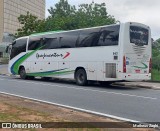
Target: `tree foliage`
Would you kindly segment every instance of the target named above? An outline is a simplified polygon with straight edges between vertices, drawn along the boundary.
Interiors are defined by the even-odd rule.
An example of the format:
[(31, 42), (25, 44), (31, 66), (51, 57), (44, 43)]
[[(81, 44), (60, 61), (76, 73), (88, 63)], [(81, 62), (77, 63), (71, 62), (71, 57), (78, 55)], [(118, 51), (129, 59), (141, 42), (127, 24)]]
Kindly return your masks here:
[(44, 26), (42, 26), (46, 23), (45, 22), (44, 20), (39, 20), (38, 17), (35, 16), (28, 12), (27, 13), (26, 15), (20, 15), (18, 18), (18, 20), (22, 27), (18, 29), (16, 34), (15, 35), (16, 37), (20, 37), (29, 35), (36, 32), (40, 32), (44, 30)]
[(90, 4), (81, 4), (79, 7), (78, 11), (76, 13), (76, 19), (78, 20), (78, 24), (79, 28), (88, 27), (99, 26), (103, 25), (107, 25), (111, 24), (116, 23), (116, 21), (114, 17), (110, 15), (108, 15), (105, 3), (99, 4), (97, 4), (93, 2)]
[(154, 66), (151, 66), (155, 69), (160, 70), (160, 39), (157, 40), (153, 42), (152, 51), (152, 65)]
[(73, 16), (74, 15), (76, 11), (76, 7), (75, 6), (71, 6), (68, 2), (67, 0), (60, 0), (60, 2), (54, 5), (56, 6), (54, 8), (52, 7), (51, 6), (49, 10), (48, 8), (48, 12), (51, 14), (52, 18), (60, 17), (64, 17)]
[(107, 11), (105, 3), (99, 4), (93, 2), (89, 4), (80, 4), (76, 10), (76, 7), (69, 4), (67, 0), (60, 0), (59, 2), (55, 4), (56, 5), (47, 10), (50, 14), (50, 16), (44, 20), (40, 20), (35, 16), (31, 14), (28, 11), (26, 15), (20, 15), (20, 17), (18, 17), (19, 22), (22, 26), (21, 28), (17, 30), (16, 37), (19, 37), (29, 35), (35, 33), (48, 31), (61, 30), (69, 30), (82, 28), (89, 27), (106, 25), (116, 23), (116, 22), (115, 18), (107, 13)]
[[(93, 2), (90, 4), (80, 4), (77, 10), (75, 6), (71, 6), (68, 2), (67, 0), (60, 0), (60, 2), (55, 5), (55, 8), (52, 7), (49, 9), (48, 10), (51, 16), (48, 22), (53, 21), (52, 23), (56, 23), (54, 27), (58, 27), (60, 29), (66, 30), (75, 29), (81, 28), (88, 27), (98, 26), (111, 24), (116, 23), (116, 21), (114, 17), (110, 15), (108, 15), (105, 3), (99, 4)], [(56, 24), (58, 20), (60, 23), (59, 22), (58, 26)]]

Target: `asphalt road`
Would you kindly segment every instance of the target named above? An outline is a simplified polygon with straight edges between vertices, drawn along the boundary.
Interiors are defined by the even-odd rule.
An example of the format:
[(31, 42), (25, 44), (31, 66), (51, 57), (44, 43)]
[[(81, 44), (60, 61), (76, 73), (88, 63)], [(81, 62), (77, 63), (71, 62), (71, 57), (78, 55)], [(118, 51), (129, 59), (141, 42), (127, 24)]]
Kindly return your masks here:
[(23, 80), (14, 77), (0, 76), (0, 92), (12, 94), (25, 97), (43, 101), (63, 106), (74, 108), (80, 110), (94, 113), (115, 118), (122, 118), (131, 120), (135, 121), (146, 122), (160, 122), (160, 90), (144, 89), (138, 88), (116, 87), (109, 86), (107, 87), (103, 87), (99, 85), (92, 85), (84, 87), (78, 86), (74, 82), (58, 81), (53, 81), (31, 80)]

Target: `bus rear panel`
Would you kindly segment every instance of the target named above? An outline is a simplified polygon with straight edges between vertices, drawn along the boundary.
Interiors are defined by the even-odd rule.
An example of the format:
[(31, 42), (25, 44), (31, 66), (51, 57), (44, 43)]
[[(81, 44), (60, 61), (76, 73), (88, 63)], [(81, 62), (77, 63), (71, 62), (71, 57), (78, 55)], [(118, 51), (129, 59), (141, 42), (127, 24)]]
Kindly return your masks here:
[(121, 51), (122, 54), (121, 59), (122, 63), (121, 64), (122, 71), (121, 75), (122, 79), (127, 80), (150, 80), (151, 78), (151, 32), (149, 27), (145, 25), (137, 23), (126, 23), (123, 30), (124, 32), (124, 38), (121, 40), (124, 42), (121, 42), (123, 48)]

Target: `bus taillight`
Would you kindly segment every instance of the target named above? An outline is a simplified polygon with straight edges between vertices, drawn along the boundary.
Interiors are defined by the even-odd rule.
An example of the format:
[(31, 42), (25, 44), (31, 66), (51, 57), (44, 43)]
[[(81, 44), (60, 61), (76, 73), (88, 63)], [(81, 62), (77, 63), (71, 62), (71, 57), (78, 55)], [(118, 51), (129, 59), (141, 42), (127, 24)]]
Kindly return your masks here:
[(123, 73), (126, 73), (126, 59), (124, 55), (123, 58)]
[(149, 66), (149, 73), (151, 73), (152, 65), (152, 59), (150, 57)]

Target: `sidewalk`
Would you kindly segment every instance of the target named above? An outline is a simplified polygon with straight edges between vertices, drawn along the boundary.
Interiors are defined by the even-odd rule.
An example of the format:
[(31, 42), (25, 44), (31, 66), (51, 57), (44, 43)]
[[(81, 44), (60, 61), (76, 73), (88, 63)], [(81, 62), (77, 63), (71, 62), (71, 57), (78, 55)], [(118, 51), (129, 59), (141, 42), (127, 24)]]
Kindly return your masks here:
[(0, 63), (0, 75), (9, 75), (8, 70), (8, 65), (1, 65)]
[(151, 89), (160, 90), (160, 81), (159, 83), (157, 82), (116, 82), (112, 85), (119, 86), (133, 87), (137, 87)]
[[(135, 87), (146, 88), (151, 89), (160, 90), (160, 81), (159, 83), (157, 82), (116, 82), (112, 84), (115, 86), (120, 86)], [(0, 75), (9, 75), (8, 70), (7, 69), (8, 65), (0, 65)]]

